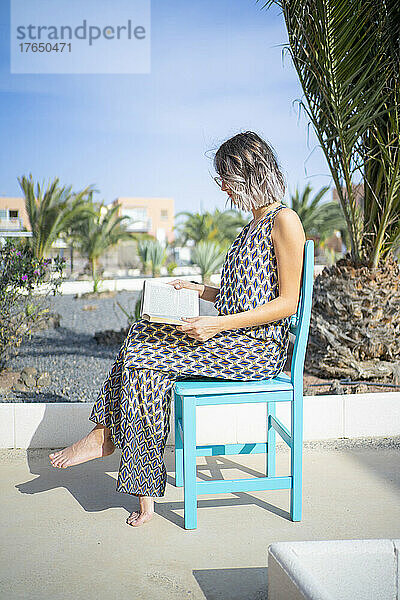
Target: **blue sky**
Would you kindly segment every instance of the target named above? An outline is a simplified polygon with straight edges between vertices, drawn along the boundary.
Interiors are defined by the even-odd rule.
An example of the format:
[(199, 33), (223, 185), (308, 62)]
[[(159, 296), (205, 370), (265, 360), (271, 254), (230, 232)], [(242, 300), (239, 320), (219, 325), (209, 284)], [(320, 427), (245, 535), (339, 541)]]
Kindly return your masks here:
[(291, 103), (303, 95), (288, 55), (282, 60), (282, 44), (287, 40), (284, 23), (277, 7), (264, 11), (256, 0), (153, 0), (151, 4), (151, 73), (134, 75), (10, 75), (8, 1), (0, 2), (0, 109), (1, 131), (0, 195), (21, 195), (16, 176), (31, 173), (35, 179), (44, 180), (58, 176), (63, 184), (72, 185), (77, 190), (92, 183), (100, 192), (95, 198), (109, 203), (118, 196), (165, 196), (175, 198), (175, 210), (211, 210), (225, 207), (226, 195), (220, 191), (210, 176), (214, 172), (209, 152), (233, 134), (250, 129), (257, 132), (271, 143), (277, 152), (290, 191), (310, 183), (316, 192), (321, 186), (333, 184), (325, 160), (305, 116), (298, 118), (298, 108)]

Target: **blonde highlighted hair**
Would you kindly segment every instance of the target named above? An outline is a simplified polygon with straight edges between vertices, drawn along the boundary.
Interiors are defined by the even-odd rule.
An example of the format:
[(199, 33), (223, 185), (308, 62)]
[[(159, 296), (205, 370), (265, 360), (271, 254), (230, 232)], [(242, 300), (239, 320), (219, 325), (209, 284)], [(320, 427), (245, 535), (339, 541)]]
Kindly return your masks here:
[(248, 131), (233, 136), (222, 144), (217, 151), (214, 158), (214, 168), (231, 192), (234, 203), (239, 209), (247, 211), (271, 204), (282, 200), (286, 189), (284, 177), (281, 171), (273, 148), (254, 132)]

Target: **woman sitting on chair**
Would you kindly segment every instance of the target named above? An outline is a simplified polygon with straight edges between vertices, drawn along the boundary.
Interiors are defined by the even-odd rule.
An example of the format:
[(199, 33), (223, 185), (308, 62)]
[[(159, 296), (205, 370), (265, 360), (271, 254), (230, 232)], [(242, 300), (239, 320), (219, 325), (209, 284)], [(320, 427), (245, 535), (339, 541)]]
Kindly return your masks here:
[(305, 237), (301, 221), (295, 212), (281, 203), (285, 190), (284, 180), (272, 148), (254, 132), (245, 132), (234, 136), (222, 144), (216, 153), (214, 163), (218, 175), (215, 179), (238, 209), (252, 212), (254, 218), (242, 229), (228, 250), (222, 270), (220, 288), (176, 279), (170, 282), (176, 289), (184, 287), (197, 290), (200, 298), (213, 303), (219, 315), (185, 318), (183, 325), (158, 324), (140, 320), (132, 325), (95, 402), (89, 420), (97, 424), (89, 434), (71, 446), (49, 455), (53, 467), (64, 468), (111, 454), (117, 446), (122, 451), (116, 490), (139, 497), (140, 509), (129, 516), (126, 522), (132, 526), (138, 526), (149, 520), (154, 512), (154, 497), (164, 497), (166, 482), (166, 470), (163, 460), (165, 446), (170, 428), (170, 415), (173, 384), (177, 379), (194, 376), (241, 380), (258, 380), (272, 378), (282, 372), (287, 358), (290, 316), (296, 312), (299, 299)]

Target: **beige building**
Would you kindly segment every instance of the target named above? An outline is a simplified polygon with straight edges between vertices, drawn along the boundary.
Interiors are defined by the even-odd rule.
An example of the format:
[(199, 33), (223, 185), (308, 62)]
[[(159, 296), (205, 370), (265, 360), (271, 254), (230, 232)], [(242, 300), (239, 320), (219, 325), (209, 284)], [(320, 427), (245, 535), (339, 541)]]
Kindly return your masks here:
[[(132, 232), (145, 233), (152, 235), (161, 242), (166, 241), (170, 242), (174, 240), (174, 202), (173, 198), (154, 197), (147, 198), (135, 197), (119, 197), (112, 203), (120, 205), (119, 215), (131, 218), (129, 222), (127, 221), (128, 230)], [(30, 225), (28, 216), (25, 207), (25, 199), (20, 197), (0, 197), (0, 231), (17, 232), (25, 230), (30, 231)]]
[(128, 231), (139, 233), (147, 233), (153, 236), (161, 242), (167, 241), (171, 243), (174, 239), (174, 198), (150, 197), (151, 198), (136, 197), (118, 197), (113, 203), (113, 205), (118, 204), (120, 205), (119, 215), (130, 217), (130, 222), (126, 221)]
[(7, 231), (16, 232), (26, 230), (30, 231), (30, 225), (28, 216), (25, 207), (25, 199), (20, 197), (0, 197), (0, 231)]

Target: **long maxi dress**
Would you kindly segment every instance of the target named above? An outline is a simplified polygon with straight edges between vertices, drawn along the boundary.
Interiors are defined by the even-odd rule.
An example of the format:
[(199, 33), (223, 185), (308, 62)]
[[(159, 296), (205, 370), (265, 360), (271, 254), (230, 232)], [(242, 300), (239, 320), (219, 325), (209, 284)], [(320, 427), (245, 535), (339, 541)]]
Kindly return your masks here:
[[(174, 325), (153, 323), (141, 319), (132, 325), (94, 404), (89, 420), (110, 428), (113, 444), (122, 450), (116, 490), (127, 494), (160, 497), (164, 496), (167, 476), (163, 458), (166, 443), (170, 428), (170, 416), (173, 385), (175, 381), (191, 377), (200, 378), (207, 377), (234, 380), (260, 380), (274, 377), (282, 371), (286, 362), (289, 339), (289, 317), (265, 324), (223, 331), (203, 343), (177, 330)], [(221, 283), (214, 305), (220, 315), (232, 314), (252, 309), (273, 299), (279, 294), (277, 264), (271, 235), (275, 214), (285, 206), (280, 204), (251, 227), (251, 222), (243, 227), (227, 252), (221, 274)]]

